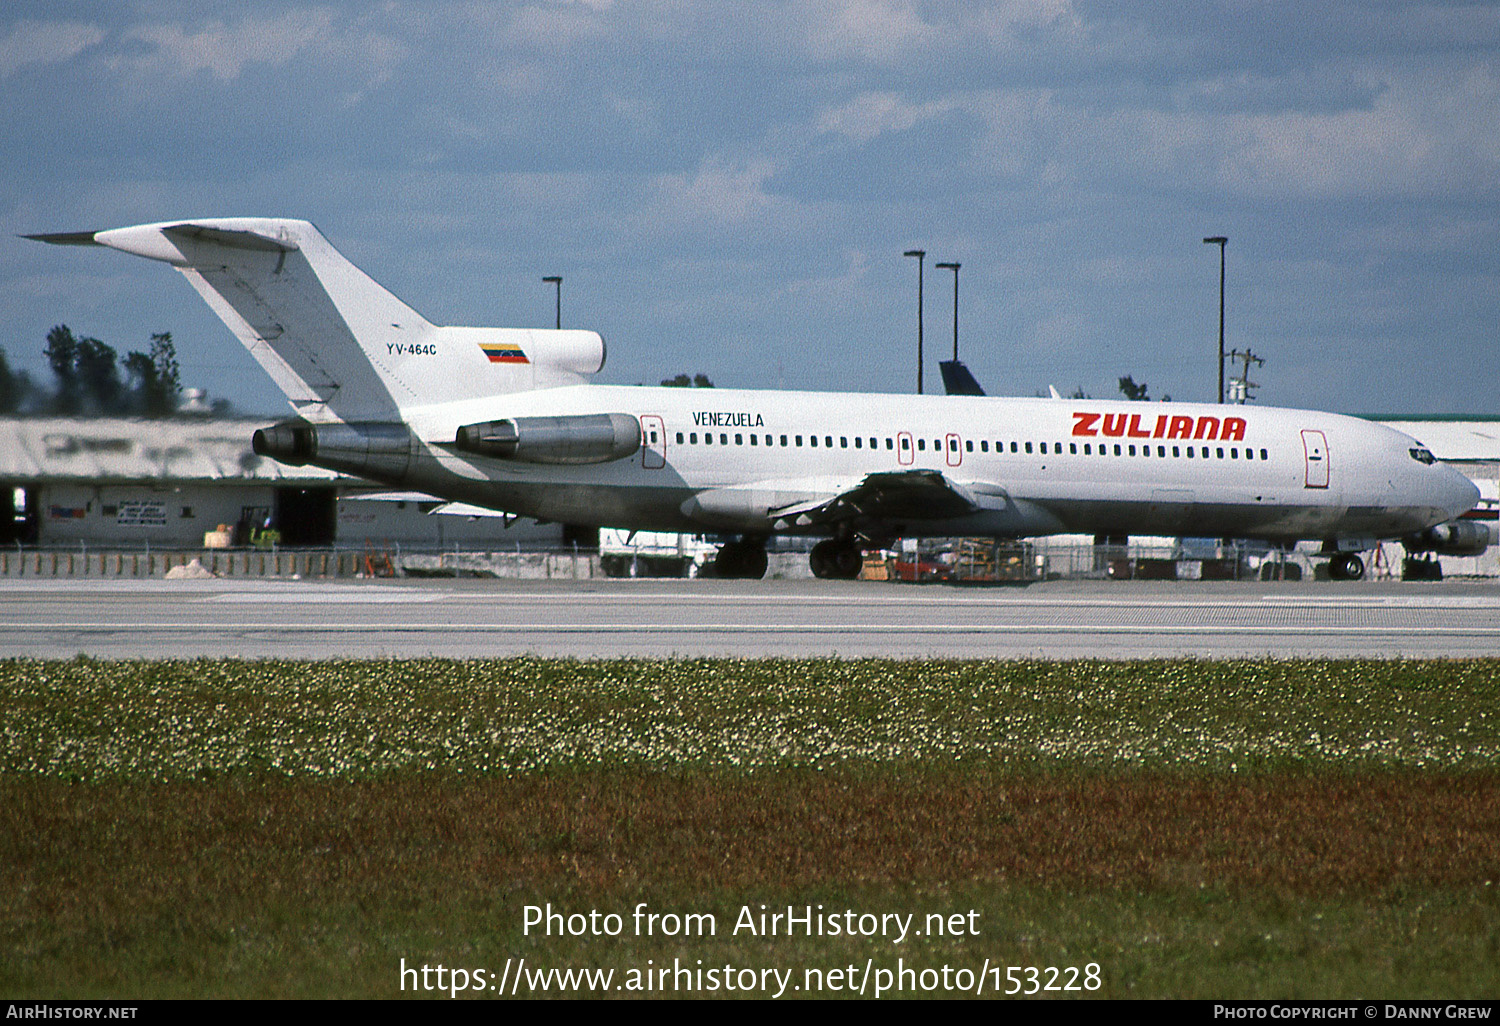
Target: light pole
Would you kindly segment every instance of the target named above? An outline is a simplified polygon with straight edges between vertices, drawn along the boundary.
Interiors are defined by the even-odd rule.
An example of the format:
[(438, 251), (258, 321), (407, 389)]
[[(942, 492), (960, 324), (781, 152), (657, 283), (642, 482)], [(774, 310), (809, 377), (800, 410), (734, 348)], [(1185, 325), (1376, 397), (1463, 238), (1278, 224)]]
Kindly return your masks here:
[(561, 326), (560, 313), (560, 295), (562, 278), (559, 276), (546, 276), (541, 279), (546, 283), (550, 283), (556, 285), (556, 320), (555, 325), (558, 330)]
[(958, 274), (961, 264), (957, 262), (935, 263), (936, 268), (953, 270), (954, 276), (954, 304), (953, 327), (953, 361), (958, 361)]
[(919, 395), (923, 393), (923, 263), (925, 256), (925, 250), (914, 249), (903, 252), (905, 257), (917, 257), (919, 266), (918, 309), (917, 313), (918, 321), (917, 390)]
[(1225, 376), (1224, 369), (1225, 355), (1224, 346), (1225, 324), (1225, 249), (1228, 239), (1224, 236), (1204, 237), (1203, 243), (1219, 245), (1220, 251), (1219, 327), (1218, 350), (1218, 403), (1223, 404), (1225, 400)]

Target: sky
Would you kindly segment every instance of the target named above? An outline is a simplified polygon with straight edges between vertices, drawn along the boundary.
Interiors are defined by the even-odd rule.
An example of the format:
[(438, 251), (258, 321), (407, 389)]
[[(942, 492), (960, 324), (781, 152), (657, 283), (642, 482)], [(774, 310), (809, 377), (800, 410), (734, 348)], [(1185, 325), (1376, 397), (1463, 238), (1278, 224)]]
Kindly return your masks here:
[(152, 332), (172, 331), (186, 384), (259, 414), (284, 411), (279, 392), (180, 276), (166, 266), (109, 251), (43, 246), (16, 236), (205, 216), (279, 216), (311, 219), (345, 255), (434, 323), (550, 327), (553, 275), (562, 275), (562, 324), (601, 331), (610, 354), (598, 381), (631, 385), (702, 372), (722, 387), (914, 392), (918, 262), (901, 254), (923, 248), (927, 391), (939, 390), (937, 361), (952, 356), (954, 273), (933, 264), (959, 261), (959, 352), (991, 394), (1085, 393), (1114, 399), (1122, 375), (1182, 402), (1217, 398), (1219, 251), (1204, 236), (1226, 235), (1226, 348), (1254, 351), (1258, 403), (1359, 413), (1500, 415), (1500, 6), (1493, 3), (1005, 0), (526, 0), (522, 2), (288, 2), (7, 0), (0, 17), (0, 341), (11, 363), (48, 382), (43, 336), (58, 322), (126, 351), (147, 348)]

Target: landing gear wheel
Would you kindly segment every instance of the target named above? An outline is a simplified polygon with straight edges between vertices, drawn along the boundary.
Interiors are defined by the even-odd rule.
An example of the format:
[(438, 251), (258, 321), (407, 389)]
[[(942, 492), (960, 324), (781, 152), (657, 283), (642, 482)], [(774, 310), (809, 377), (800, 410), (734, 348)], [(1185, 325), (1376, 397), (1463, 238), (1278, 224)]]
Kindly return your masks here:
[(1365, 572), (1365, 567), (1361, 558), (1356, 553), (1340, 553), (1331, 559), (1329, 565), (1329, 574), (1331, 579), (1353, 581), (1362, 579)]
[(815, 545), (810, 554), (810, 566), (815, 577), (826, 579), (856, 579), (863, 567), (863, 555), (860, 549), (853, 544), (832, 539), (827, 539)]
[(745, 539), (724, 545), (716, 555), (714, 562), (715, 573), (719, 578), (734, 579), (762, 579), (768, 569), (768, 559), (762, 543), (752, 539)]

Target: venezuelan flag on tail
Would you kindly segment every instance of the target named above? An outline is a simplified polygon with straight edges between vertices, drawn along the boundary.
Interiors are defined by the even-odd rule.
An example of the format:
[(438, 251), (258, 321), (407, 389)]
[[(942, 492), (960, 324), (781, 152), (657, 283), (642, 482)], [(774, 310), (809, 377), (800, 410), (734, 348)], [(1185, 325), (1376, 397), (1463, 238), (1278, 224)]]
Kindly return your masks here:
[(530, 362), (524, 352), (518, 345), (511, 343), (480, 343), (480, 347), (490, 362), (495, 363), (526, 364)]

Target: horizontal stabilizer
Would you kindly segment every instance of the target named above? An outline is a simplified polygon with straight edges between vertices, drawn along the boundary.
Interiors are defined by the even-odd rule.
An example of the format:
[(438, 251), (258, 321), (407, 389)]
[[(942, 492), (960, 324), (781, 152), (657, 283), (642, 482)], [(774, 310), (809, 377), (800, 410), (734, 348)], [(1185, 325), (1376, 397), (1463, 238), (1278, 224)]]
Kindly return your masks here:
[(103, 245), (95, 239), (96, 232), (73, 232), (69, 233), (31, 234), (20, 236), (27, 239), (57, 245)]
[(209, 243), (224, 247), (266, 252), (288, 252), (299, 248), (289, 239), (280, 239), (254, 231), (242, 230), (231, 230), (190, 223), (163, 228), (162, 233), (170, 237)]

